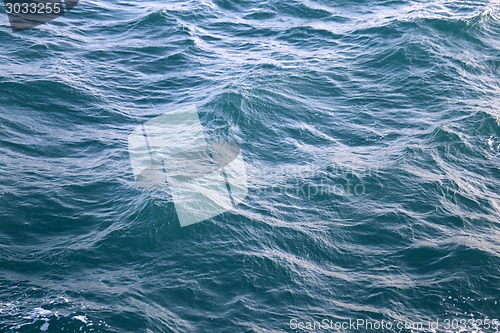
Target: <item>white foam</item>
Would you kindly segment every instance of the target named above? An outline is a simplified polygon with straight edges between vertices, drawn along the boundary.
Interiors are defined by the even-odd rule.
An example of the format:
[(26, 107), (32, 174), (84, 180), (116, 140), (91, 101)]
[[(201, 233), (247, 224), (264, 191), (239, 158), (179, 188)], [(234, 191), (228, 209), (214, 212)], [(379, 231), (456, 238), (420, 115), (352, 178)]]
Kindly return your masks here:
[(89, 323), (88, 322), (88, 321), (87, 317), (83, 315), (78, 315), (80, 316), (76, 316), (72, 317), (73, 319), (78, 320), (84, 323), (85, 324)]
[(47, 331), (47, 330), (49, 326), (49, 324), (47, 320), (40, 328), (41, 331)]
[(36, 307), (38, 308), (34, 308), (27, 319), (33, 319), (41, 317), (46, 317), (51, 315), (53, 313), (49, 310), (46, 310), (40, 307)]

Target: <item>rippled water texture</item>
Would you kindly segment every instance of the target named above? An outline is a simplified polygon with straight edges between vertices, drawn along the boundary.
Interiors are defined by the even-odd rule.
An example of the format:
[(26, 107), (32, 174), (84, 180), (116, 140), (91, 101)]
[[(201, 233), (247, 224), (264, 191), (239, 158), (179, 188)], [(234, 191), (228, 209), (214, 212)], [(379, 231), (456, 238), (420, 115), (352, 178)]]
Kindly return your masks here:
[[(13, 34), (2, 6), (0, 16), (0, 332), (201, 332), (291, 332), (290, 320), (432, 320), (500, 318), (500, 9), (499, 1), (412, 1), (214, 0), (129, 2), (130, 1), (82, 1), (67, 15), (31, 30)], [(249, 184), (247, 199), (234, 210), (182, 229), (167, 192), (136, 187), (127, 150), (127, 137), (135, 127), (163, 113), (196, 104), (209, 141), (231, 142), (242, 147)]]

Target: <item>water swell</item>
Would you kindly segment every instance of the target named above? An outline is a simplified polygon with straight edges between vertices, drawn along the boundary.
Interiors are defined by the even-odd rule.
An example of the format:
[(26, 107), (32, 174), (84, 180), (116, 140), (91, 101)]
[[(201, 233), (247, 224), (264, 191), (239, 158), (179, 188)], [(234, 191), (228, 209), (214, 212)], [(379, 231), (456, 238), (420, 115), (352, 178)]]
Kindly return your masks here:
[[(183, 332), (212, 330), (287, 331), (290, 318), (359, 318), (405, 320), (456, 316), (497, 317), (500, 201), (499, 181), (498, 46), (494, 37), (499, 30), (498, 9), (494, 3), (452, 2), (429, 3), (396, 1), (321, 3), (314, 1), (222, 1), (182, 1), (171, 3), (83, 3), (59, 21), (22, 35), (12, 34), (4, 24), (0, 29), (4, 49), (0, 77), (0, 206), (0, 296), (0, 331), (66, 330)], [(233, 211), (188, 228), (179, 227), (173, 202), (164, 190), (148, 192), (135, 186), (127, 151), (127, 137), (134, 127), (160, 114), (196, 103), (208, 139), (240, 144), (249, 179), (249, 196)]]

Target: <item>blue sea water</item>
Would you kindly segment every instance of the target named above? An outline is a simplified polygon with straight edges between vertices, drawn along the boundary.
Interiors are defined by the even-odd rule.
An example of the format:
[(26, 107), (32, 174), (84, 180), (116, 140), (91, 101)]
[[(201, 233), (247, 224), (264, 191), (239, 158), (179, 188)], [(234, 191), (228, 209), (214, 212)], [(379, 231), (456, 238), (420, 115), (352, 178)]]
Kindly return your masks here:
[[(500, 327), (500, 289), (500, 3), (496, 1), (306, 0), (203, 0), (138, 1), (82, 1), (67, 15), (33, 29), (14, 33), (10, 28), (4, 7), (0, 5), (0, 332), (426, 332), (497, 332)], [(127, 138), (135, 127), (157, 116), (190, 105), (196, 105), (208, 138), (237, 142), (245, 159), (249, 190), (245, 201), (229, 212), (181, 229), (172, 200), (161, 190), (151, 191), (136, 186), (129, 159)], [(362, 327), (325, 330), (306, 325), (325, 320), (337, 323), (360, 320), (373, 323), (393, 323), (393, 327)], [(438, 327), (396, 327), (396, 323), (423, 323), (440, 322)]]

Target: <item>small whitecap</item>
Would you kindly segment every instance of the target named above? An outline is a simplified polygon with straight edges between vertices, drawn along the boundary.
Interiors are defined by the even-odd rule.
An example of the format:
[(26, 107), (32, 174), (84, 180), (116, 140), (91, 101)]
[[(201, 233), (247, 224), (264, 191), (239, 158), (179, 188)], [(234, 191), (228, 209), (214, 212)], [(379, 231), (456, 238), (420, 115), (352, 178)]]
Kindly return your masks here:
[(490, 136), (490, 137), (487, 141), (488, 144), (491, 149), (493, 149), (493, 142), (494, 144), (493, 136)]
[(49, 325), (48, 321), (45, 321), (44, 323), (40, 328), (41, 331), (47, 331), (47, 330), (49, 326)]
[(49, 310), (46, 310), (40, 307), (38, 307), (33, 309), (28, 318), (28, 319), (32, 319), (42, 317), (46, 317), (51, 315), (53, 313)]
[(87, 317), (83, 315), (78, 315), (80, 316), (76, 316), (72, 317), (73, 319), (78, 320), (84, 323), (85, 324), (89, 323), (88, 322), (88, 321)]

